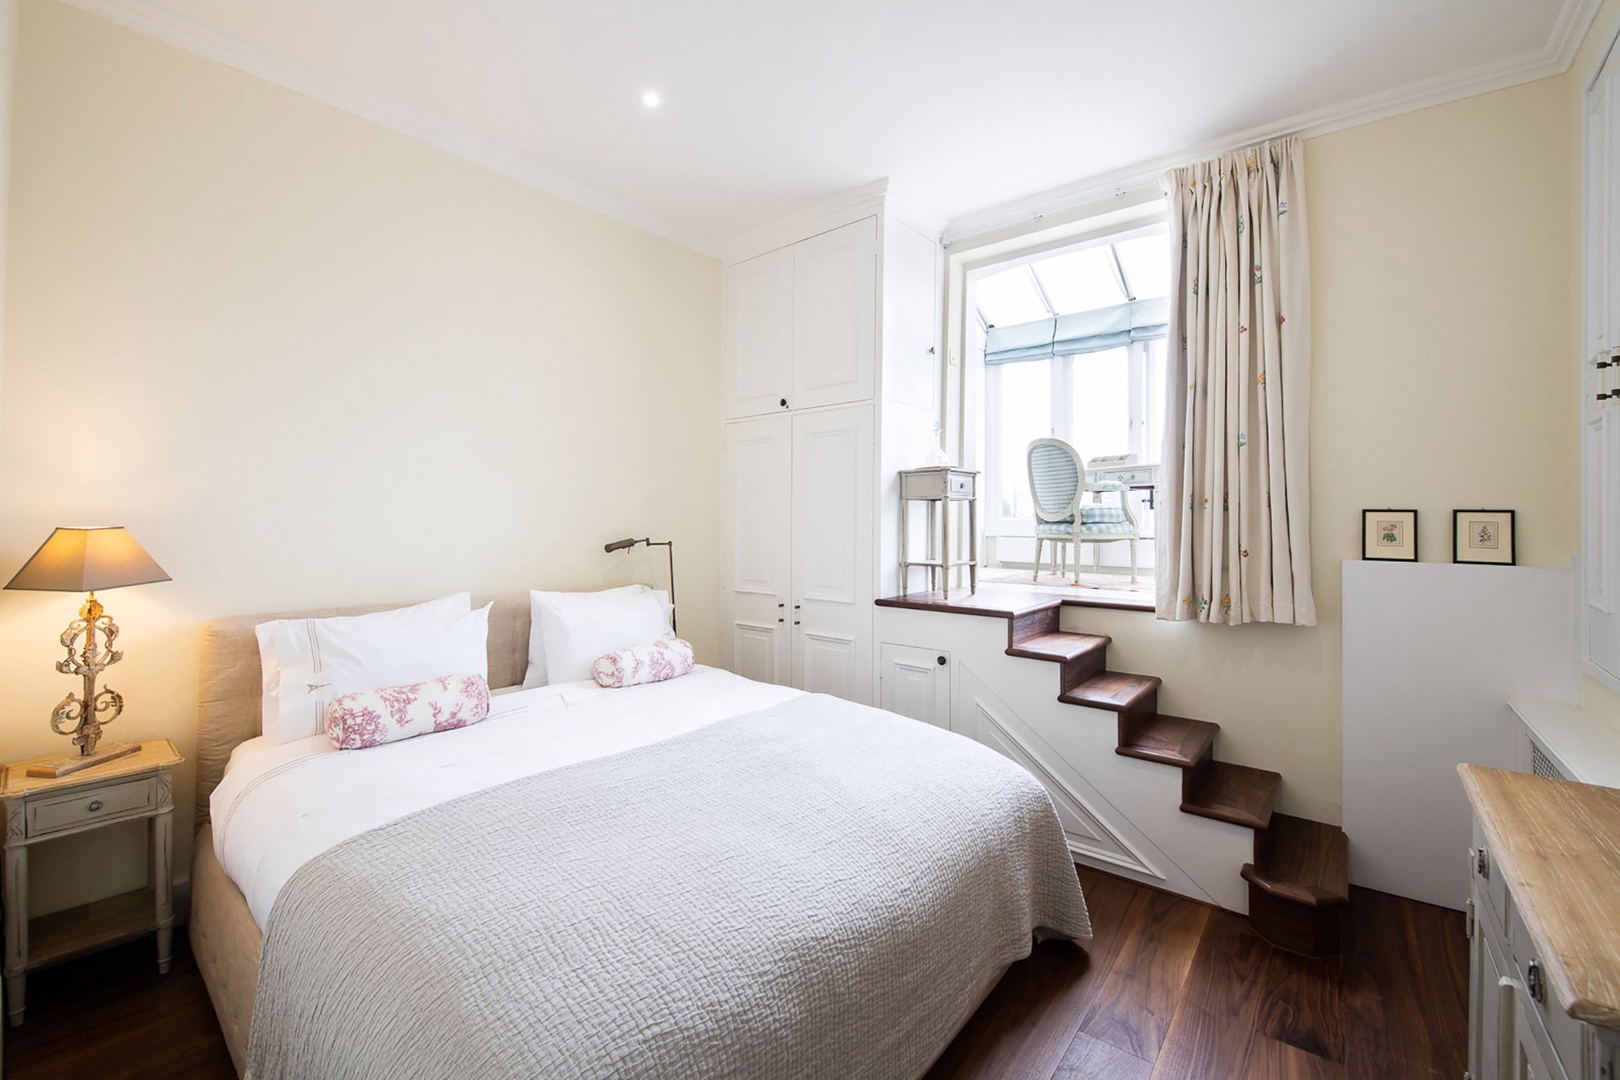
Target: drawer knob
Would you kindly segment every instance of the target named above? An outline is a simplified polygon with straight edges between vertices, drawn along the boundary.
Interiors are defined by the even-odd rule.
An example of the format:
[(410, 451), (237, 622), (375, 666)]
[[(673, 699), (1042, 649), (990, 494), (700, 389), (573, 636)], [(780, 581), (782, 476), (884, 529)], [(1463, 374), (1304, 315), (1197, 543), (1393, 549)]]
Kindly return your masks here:
[(1540, 1004), (1544, 1004), (1546, 997), (1545, 980), (1538, 960), (1533, 958), (1527, 963), (1526, 974), (1526, 989), (1533, 1000)]
[(87, 807), (88, 811), (93, 812), (99, 811), (103, 806), (103, 802), (99, 799), (95, 799), (90, 802)]

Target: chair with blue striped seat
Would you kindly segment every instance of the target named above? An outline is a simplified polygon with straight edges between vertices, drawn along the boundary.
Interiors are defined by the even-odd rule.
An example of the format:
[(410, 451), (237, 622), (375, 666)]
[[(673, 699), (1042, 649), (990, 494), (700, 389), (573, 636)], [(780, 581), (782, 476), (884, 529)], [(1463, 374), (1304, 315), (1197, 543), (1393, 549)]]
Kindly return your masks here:
[[(1137, 542), (1141, 535), (1129, 502), (1127, 486), (1118, 482), (1085, 483), (1085, 464), (1076, 450), (1064, 441), (1052, 437), (1033, 440), (1028, 449), (1028, 467), (1036, 516), (1034, 572), (1032, 580), (1038, 579), (1044, 543), (1052, 543), (1052, 569), (1057, 574), (1062, 543), (1074, 545), (1074, 581), (1078, 581), (1079, 543), (1100, 543), (1124, 540), (1130, 543), (1132, 585), (1137, 582)], [(1118, 493), (1118, 504), (1083, 501), (1092, 493)]]

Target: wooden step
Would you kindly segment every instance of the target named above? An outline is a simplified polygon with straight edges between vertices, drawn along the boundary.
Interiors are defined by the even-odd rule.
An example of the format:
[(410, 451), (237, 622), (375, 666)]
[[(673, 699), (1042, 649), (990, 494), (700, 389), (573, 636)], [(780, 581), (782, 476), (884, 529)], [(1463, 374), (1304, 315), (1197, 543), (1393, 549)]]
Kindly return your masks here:
[(1254, 886), (1279, 897), (1307, 906), (1328, 906), (1347, 904), (1349, 896), (1347, 838), (1341, 827), (1275, 813), (1264, 836), (1258, 836), (1256, 862), (1242, 867), (1242, 877)]
[(1209, 756), (1220, 725), (1210, 722), (1160, 715), (1156, 715), (1131, 725), (1132, 730), (1123, 735), (1116, 754), (1184, 768), (1193, 768)]
[(1313, 957), (1335, 956), (1342, 952), (1344, 918), (1349, 899), (1347, 838), (1340, 827), (1274, 813), (1271, 826), (1256, 836), (1256, 861), (1242, 867), (1241, 874), (1248, 883), (1251, 927), (1262, 937), (1279, 948)]
[(1267, 828), (1271, 820), (1281, 778), (1279, 773), (1224, 762), (1210, 761), (1201, 767), (1186, 774), (1181, 811), (1259, 830)]
[(1112, 639), (1106, 636), (1057, 631), (1045, 633), (1020, 641), (1006, 650), (1006, 655), (1058, 662), (1071, 662), (1100, 650), (1105, 650)]
[(1102, 671), (1060, 694), (1059, 700), (1065, 703), (1120, 712), (1140, 710), (1151, 714), (1161, 680), (1157, 677), (1110, 671)]

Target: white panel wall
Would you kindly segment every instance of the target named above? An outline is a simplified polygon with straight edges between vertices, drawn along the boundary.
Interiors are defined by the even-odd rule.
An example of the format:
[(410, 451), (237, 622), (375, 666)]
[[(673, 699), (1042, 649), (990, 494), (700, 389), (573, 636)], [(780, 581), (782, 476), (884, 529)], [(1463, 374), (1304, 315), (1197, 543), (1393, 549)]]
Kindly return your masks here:
[(1573, 702), (1576, 693), (1575, 572), (1542, 568), (1349, 561), (1343, 562), (1343, 824), (1350, 842), (1350, 875), (1352, 883), (1456, 909), (1462, 908), (1469, 886), (1464, 857), (1471, 837), (1469, 810), (1455, 768), (1463, 762), (1514, 768), (1516, 721), (1506, 703), (1511, 696)]

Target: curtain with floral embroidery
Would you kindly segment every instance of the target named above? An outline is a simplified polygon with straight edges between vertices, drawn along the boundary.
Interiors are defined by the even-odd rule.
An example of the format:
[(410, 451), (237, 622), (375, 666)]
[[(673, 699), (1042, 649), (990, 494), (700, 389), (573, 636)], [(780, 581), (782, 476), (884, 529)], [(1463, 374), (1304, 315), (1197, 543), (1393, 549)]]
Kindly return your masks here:
[(1156, 533), (1157, 617), (1229, 624), (1267, 622), (1315, 625), (1309, 538), (1310, 289), (1302, 140), (1295, 138), (1268, 143), (1167, 174), (1173, 249), (1160, 520)]

